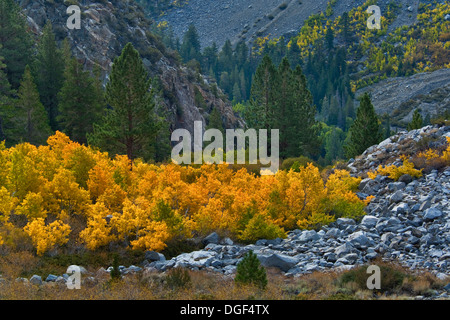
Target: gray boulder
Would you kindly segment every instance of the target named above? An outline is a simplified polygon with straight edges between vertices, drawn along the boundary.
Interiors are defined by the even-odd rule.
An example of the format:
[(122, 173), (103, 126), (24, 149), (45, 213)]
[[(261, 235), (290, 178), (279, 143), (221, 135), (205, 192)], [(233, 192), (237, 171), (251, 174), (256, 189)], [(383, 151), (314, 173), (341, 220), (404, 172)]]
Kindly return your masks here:
[(355, 220), (348, 218), (338, 218), (335, 223), (336, 223), (337, 226), (342, 230), (346, 229), (349, 225), (354, 225), (356, 224)]
[(357, 231), (349, 235), (348, 240), (353, 246), (358, 248), (369, 245), (370, 241), (369, 240), (366, 236), (365, 232), (361, 231)]
[(426, 220), (433, 220), (442, 216), (443, 215), (442, 211), (436, 208), (430, 208), (426, 210), (425, 210), (423, 218)]
[(404, 196), (403, 191), (399, 190), (392, 194), (389, 199), (390, 201), (390, 203), (397, 203), (403, 200), (404, 198)]
[(375, 227), (379, 219), (379, 218), (369, 215), (365, 215), (367, 216), (364, 216), (361, 222), (361, 226), (362, 225), (368, 228), (372, 228)]
[(203, 245), (207, 245), (210, 244), (208, 243), (219, 244), (220, 240), (220, 238), (219, 236), (215, 231), (207, 236), (202, 240)]
[(298, 262), (295, 258), (286, 255), (280, 254), (273, 254), (267, 257), (261, 256), (257, 256), (260, 260), (262, 265), (266, 267), (274, 267), (286, 272), (295, 266)]
[(298, 239), (300, 242), (306, 242), (318, 240), (320, 238), (316, 231), (314, 230), (308, 230), (310, 231), (304, 231), (300, 236)]
[(49, 274), (46, 279), (45, 281), (48, 282), (54, 282), (56, 281), (58, 277), (56, 275), (50, 274)]
[(150, 262), (159, 261), (165, 261), (165, 257), (163, 254), (153, 251), (146, 251), (144, 255), (144, 259)]
[(33, 275), (30, 279), (30, 283), (38, 285), (41, 285), (42, 283), (42, 279), (41, 277), (37, 275)]

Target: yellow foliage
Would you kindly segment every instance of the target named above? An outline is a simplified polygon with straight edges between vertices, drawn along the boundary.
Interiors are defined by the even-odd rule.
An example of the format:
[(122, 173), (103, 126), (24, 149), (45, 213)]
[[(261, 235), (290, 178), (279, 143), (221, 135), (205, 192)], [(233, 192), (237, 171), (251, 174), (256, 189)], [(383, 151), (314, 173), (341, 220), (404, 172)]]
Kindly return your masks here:
[(422, 176), (422, 169), (419, 170), (414, 168), (414, 164), (408, 160), (407, 156), (401, 156), (403, 163), (402, 165), (398, 167), (394, 165), (384, 167), (380, 165), (376, 171), (367, 173), (369, 178), (375, 179), (377, 175), (384, 175), (396, 181), (403, 175), (408, 174), (414, 177), (418, 178)]
[[(270, 176), (256, 176), (245, 169), (234, 170), (227, 164), (218, 165), (184, 166), (172, 164), (157, 166), (138, 160), (131, 163), (126, 156), (117, 156), (112, 159), (106, 154), (74, 142), (60, 131), (48, 139), (48, 146), (37, 147), (24, 143), (8, 149), (0, 145), (0, 203), (0, 230), (20, 230), (30, 237), (39, 255), (43, 254), (54, 246), (66, 243), (72, 229), (74, 233), (73, 238), (78, 239), (91, 251), (114, 242), (136, 249), (151, 250), (163, 250), (167, 242), (174, 238), (185, 237), (217, 230), (242, 241), (252, 241), (262, 238), (286, 237), (286, 231), (296, 228), (312, 228), (332, 222), (338, 217), (359, 217), (368, 201), (362, 201), (354, 193), (361, 179), (351, 177), (347, 171), (337, 170), (324, 181), (317, 167), (310, 163), (298, 171), (282, 171)], [(12, 223), (9, 218), (13, 212), (27, 219), (26, 226), (22, 228), (24, 221)], [(5, 243), (5, 232), (1, 231), (1, 241)], [(322, 32), (315, 27), (311, 27), (314, 32)]]
[(16, 208), (15, 213), (19, 215), (24, 215), (30, 220), (38, 218), (43, 218), (45, 219), (47, 215), (47, 211), (43, 208), (44, 200), (40, 193), (36, 193), (30, 192), (25, 197), (21, 204)]
[(60, 215), (66, 213), (71, 215), (76, 214), (83, 214), (90, 202), (89, 196), (89, 192), (79, 187), (75, 180), (75, 178), (69, 170), (62, 168), (54, 175), (53, 180), (46, 183), (42, 194), (45, 201), (45, 205), (49, 212), (53, 213), (59, 217), (64, 218)]
[(97, 249), (99, 247), (106, 245), (115, 240), (115, 237), (112, 233), (112, 229), (107, 220), (107, 216), (113, 214), (102, 202), (98, 202), (95, 204), (90, 206), (88, 212), (88, 218), (87, 227), (80, 232), (79, 236), (81, 240), (85, 243), (88, 249), (93, 250)]
[(37, 218), (30, 222), (24, 227), (24, 231), (29, 235), (33, 243), (37, 250), (37, 255), (42, 255), (50, 249), (57, 245), (64, 245), (68, 240), (68, 236), (71, 230), (69, 225), (65, 224), (61, 221), (57, 220), (47, 225), (46, 224), (44, 218)]

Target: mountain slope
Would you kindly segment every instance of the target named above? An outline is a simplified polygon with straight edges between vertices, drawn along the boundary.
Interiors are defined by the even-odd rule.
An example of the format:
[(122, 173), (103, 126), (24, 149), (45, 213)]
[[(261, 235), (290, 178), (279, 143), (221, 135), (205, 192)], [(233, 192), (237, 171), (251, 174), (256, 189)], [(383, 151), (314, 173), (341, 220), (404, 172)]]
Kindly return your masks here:
[[(202, 46), (210, 46), (214, 41), (220, 48), (227, 38), (234, 43), (242, 39), (250, 43), (258, 37), (268, 36), (273, 39), (282, 36), (292, 36), (296, 34), (311, 15), (321, 13), (327, 13), (329, 18), (333, 19), (354, 8), (362, 5), (367, 1), (361, 0), (341, 0), (333, 2), (326, 0), (249, 0), (245, 1), (237, 0), (227, 0), (218, 2), (207, 0), (192, 0), (180, 7), (171, 7), (162, 14), (150, 12), (149, 14), (158, 22), (167, 21), (173, 29), (176, 36), (181, 39), (191, 23), (197, 28)], [(415, 23), (420, 0), (401, 0), (394, 2), (402, 8), (397, 20), (393, 23), (392, 28)], [(387, 6), (391, 1), (381, 0), (377, 2), (384, 13)]]
[(406, 77), (400, 77), (390, 78), (361, 89), (356, 92), (355, 96), (358, 97), (367, 92), (371, 93), (372, 102), (376, 110), (379, 115), (390, 114), (392, 124), (404, 126), (412, 120), (412, 116), (415, 109), (421, 109), (424, 119), (428, 113), (432, 117), (450, 110), (450, 69), (443, 69), (432, 72), (421, 73)]
[[(81, 10), (81, 30), (69, 30), (66, 25), (69, 15), (65, 12), (70, 3), (61, 1), (52, 2), (40, 0), (32, 2), (20, 1), (27, 17), (30, 27), (35, 34), (39, 35), (47, 20), (51, 20), (58, 42), (67, 37), (72, 47), (73, 54), (90, 70), (96, 63), (102, 68), (105, 82), (115, 57), (119, 56), (126, 43), (131, 42), (140, 53), (144, 63), (152, 77), (158, 77), (162, 86), (162, 92), (161, 100), (166, 111), (171, 130), (178, 128), (185, 128), (193, 132), (193, 121), (202, 121), (207, 124), (209, 114), (213, 108), (219, 109), (225, 127), (232, 128), (242, 126), (242, 120), (233, 113), (230, 103), (220, 97), (220, 93), (215, 95), (207, 81), (195, 71), (180, 65), (175, 54), (167, 50), (155, 36), (148, 31), (152, 22), (143, 14), (141, 8), (133, 1), (83, 1), (79, 3)], [(200, 92), (204, 102), (200, 106), (198, 95), (196, 100), (196, 92)]]

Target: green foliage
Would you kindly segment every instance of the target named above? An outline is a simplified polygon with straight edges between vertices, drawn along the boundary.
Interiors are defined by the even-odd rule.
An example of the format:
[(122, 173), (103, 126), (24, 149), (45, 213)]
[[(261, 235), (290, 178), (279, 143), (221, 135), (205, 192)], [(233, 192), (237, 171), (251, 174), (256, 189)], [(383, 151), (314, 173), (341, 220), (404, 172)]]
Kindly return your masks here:
[(371, 102), (370, 97), (366, 92), (360, 100), (360, 105), (358, 109), (356, 118), (351, 127), (349, 132), (350, 136), (350, 142), (345, 146), (346, 152), (348, 157), (354, 157), (363, 153), (367, 148), (380, 142), (382, 138), (378, 117)]
[[(388, 265), (380, 265), (381, 290), (374, 289), (377, 291), (382, 292), (391, 292), (395, 290), (400, 288), (402, 284), (405, 277), (405, 273), (398, 269)], [(338, 283), (342, 286), (344, 286), (350, 283), (354, 283), (358, 289), (363, 290), (367, 290), (367, 280), (371, 274), (367, 274), (367, 266), (361, 266), (348, 271), (347, 271), (338, 279)]]
[(201, 61), (201, 48), (198, 34), (195, 27), (192, 23), (188, 29), (188, 30), (185, 34), (183, 39), (183, 43), (180, 49), (180, 54), (184, 61), (187, 62), (193, 60)]
[(59, 49), (55, 40), (55, 35), (51, 23), (49, 21), (43, 29), (43, 33), (40, 40), (36, 57), (33, 67), (35, 77), (41, 100), (47, 111), (49, 119), (50, 127), (54, 130), (60, 129), (57, 122), (58, 110), (58, 94), (63, 84), (64, 78), (64, 65), (65, 63), (62, 50)]
[(259, 129), (280, 129), (280, 154), (283, 158), (296, 156), (300, 154), (309, 155), (317, 154), (320, 146), (319, 133), (320, 128), (315, 119), (315, 108), (311, 94), (307, 87), (307, 81), (299, 65), (295, 70), (290, 69), (290, 64), (287, 58), (283, 58), (277, 70), (273, 64), (271, 58), (266, 54), (257, 69), (252, 83), (250, 103), (244, 114), (248, 127)]
[(115, 254), (113, 258), (112, 269), (110, 272), (110, 275), (111, 281), (116, 281), (121, 279), (121, 273), (119, 267), (119, 258), (118, 254)]
[(153, 92), (149, 91), (151, 82), (139, 54), (129, 42), (124, 48), (120, 57), (116, 58), (113, 64), (109, 80), (106, 86), (106, 100), (111, 107), (99, 123), (94, 124), (93, 134), (88, 134), (88, 142), (115, 154), (126, 154), (130, 160), (140, 157), (148, 160), (154, 157), (155, 142), (160, 126), (158, 119), (155, 113), (155, 104), (153, 98)]
[(407, 127), (408, 131), (422, 128), (424, 122), (419, 110), (417, 108), (414, 112), (412, 120), (408, 125)]
[(170, 288), (174, 290), (179, 289), (187, 289), (191, 287), (192, 285), (192, 280), (190, 275), (187, 269), (181, 268), (174, 268), (169, 271), (167, 276), (166, 279), (166, 285)]
[(41, 145), (45, 143), (47, 139), (52, 133), (49, 124), (48, 116), (43, 105), (40, 103), (39, 94), (29, 67), (27, 66), (18, 91), (18, 98), (15, 110), (15, 114), (12, 120), (14, 123), (14, 135), (10, 137), (11, 141), (16, 143), (25, 141), (35, 145)]
[(89, 71), (84, 70), (82, 64), (72, 57), (67, 62), (64, 74), (65, 78), (64, 83), (59, 94), (59, 114), (57, 118), (63, 131), (74, 141), (87, 144), (87, 134), (92, 133), (94, 124), (100, 120), (105, 108), (104, 96), (100, 79), (99, 74), (92, 76)]
[(249, 251), (239, 263), (238, 262), (236, 273), (235, 282), (240, 285), (246, 285), (251, 284), (256, 286), (264, 290), (268, 284), (266, 271), (264, 267), (260, 265), (260, 262), (257, 256), (253, 251)]
[(21, 9), (18, 3), (13, 0), (0, 0), (0, 56), (4, 57), (4, 61), (7, 67), (6, 73), (7, 73), (9, 81), (14, 89), (18, 88), (27, 63), (30, 64), (32, 55), (32, 39), (27, 30), (28, 26), (25, 17), (21, 13)]

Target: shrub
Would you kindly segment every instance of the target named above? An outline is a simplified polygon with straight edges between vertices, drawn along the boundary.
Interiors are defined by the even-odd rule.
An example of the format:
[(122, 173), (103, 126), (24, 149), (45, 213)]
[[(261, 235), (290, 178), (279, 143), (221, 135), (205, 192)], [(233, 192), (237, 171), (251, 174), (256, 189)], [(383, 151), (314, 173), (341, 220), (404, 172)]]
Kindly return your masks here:
[(249, 251), (244, 257), (237, 265), (237, 271), (235, 279), (235, 283), (242, 285), (252, 284), (264, 290), (268, 284), (266, 271), (264, 267), (260, 265), (260, 262), (257, 256), (253, 251)]
[(192, 280), (190, 275), (187, 269), (179, 268), (180, 267), (170, 270), (166, 278), (166, 284), (169, 288), (174, 289), (186, 289), (192, 286)]
[(112, 281), (120, 280), (121, 278), (121, 273), (119, 267), (119, 258), (117, 254), (115, 254), (113, 260), (111, 273), (110, 271), (111, 282)]
[(396, 181), (403, 175), (408, 174), (414, 177), (418, 178), (422, 176), (422, 169), (419, 170), (414, 168), (414, 163), (408, 160), (406, 156), (401, 156), (403, 163), (402, 165), (398, 167), (394, 165), (383, 167), (380, 165), (376, 171), (367, 173), (369, 178), (375, 179), (377, 175), (382, 175), (387, 176), (392, 179)]
[[(405, 278), (406, 274), (398, 269), (393, 267), (389, 265), (379, 265), (380, 269), (381, 277), (381, 287), (380, 292), (392, 292), (396, 290), (401, 288), (403, 281)], [(367, 279), (371, 276), (367, 272), (368, 266), (360, 266), (344, 273), (341, 276), (338, 280), (339, 285), (342, 286), (353, 284), (356, 289), (363, 290), (367, 290)]]

